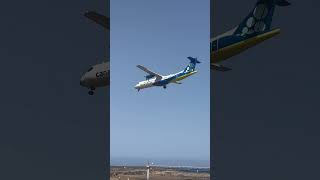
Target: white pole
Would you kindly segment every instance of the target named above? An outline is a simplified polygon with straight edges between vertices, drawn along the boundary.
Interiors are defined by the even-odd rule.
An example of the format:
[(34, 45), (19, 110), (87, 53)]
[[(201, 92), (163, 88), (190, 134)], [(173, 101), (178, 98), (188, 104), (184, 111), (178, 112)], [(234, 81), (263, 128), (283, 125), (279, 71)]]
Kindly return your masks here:
[(149, 172), (150, 174), (149, 170), (149, 166), (147, 166), (147, 180), (149, 180)]

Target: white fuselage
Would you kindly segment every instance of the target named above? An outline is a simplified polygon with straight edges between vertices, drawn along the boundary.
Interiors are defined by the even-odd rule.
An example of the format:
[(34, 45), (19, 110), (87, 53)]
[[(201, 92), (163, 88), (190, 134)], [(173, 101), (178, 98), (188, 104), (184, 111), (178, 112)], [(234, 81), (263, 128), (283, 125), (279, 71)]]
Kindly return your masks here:
[(190, 60), (190, 62), (187, 67), (183, 68), (185, 69), (177, 73), (171, 74), (164, 76), (161, 75), (152, 71), (145, 67), (141, 65), (137, 65), (137, 67), (148, 74), (149, 75), (145, 76), (147, 80), (142, 81), (137, 84), (136, 84), (134, 88), (138, 90), (138, 91), (142, 89), (151, 87), (156, 86), (166, 88), (166, 86), (170, 83), (182, 84), (178, 81), (180, 81), (198, 72), (195, 69), (197, 63), (201, 63), (196, 58), (189, 56), (190, 57), (186, 57)]
[(157, 78), (153, 78), (146, 80), (142, 81), (135, 85), (135, 89), (139, 89), (138, 90), (155, 86), (165, 86), (170, 83), (174, 83), (184, 79), (189, 76), (194, 74), (198, 71), (193, 71), (187, 72), (181, 71), (177, 73), (164, 76), (159, 80), (155, 79)]
[(110, 63), (108, 62), (103, 62), (103, 63), (92, 66), (81, 78), (80, 83), (81, 85), (89, 88), (93, 88), (106, 86), (110, 84), (110, 79), (109, 81), (110, 75)]
[(153, 83), (154, 83), (156, 79), (154, 78), (151, 79), (139, 82), (135, 87), (137, 89), (142, 89), (154, 86)]

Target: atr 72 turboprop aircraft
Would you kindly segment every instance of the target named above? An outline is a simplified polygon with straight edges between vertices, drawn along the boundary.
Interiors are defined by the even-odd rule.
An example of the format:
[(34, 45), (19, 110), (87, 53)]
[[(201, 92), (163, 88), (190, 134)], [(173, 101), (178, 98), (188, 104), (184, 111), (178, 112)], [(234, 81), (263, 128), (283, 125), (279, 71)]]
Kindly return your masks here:
[(231, 70), (230, 68), (217, 64), (221, 62), (250, 48), (258, 44), (279, 34), (281, 29), (271, 29), (272, 17), (276, 6), (287, 6), (291, 4), (285, 0), (258, 0), (254, 8), (244, 20), (236, 27), (229, 31), (214, 38), (210, 40), (211, 64), (211, 70), (226, 71)]
[(146, 77), (145, 75), (146, 79), (147, 80), (139, 82), (135, 87), (138, 91), (141, 89), (157, 86), (162, 86), (164, 89), (170, 83), (182, 84), (179, 81), (184, 79), (198, 72), (195, 69), (197, 63), (201, 63), (196, 59), (198, 58), (188, 57), (188, 58), (190, 61), (189, 65), (182, 71), (181, 71), (177, 73), (164, 76), (161, 75), (150, 70), (143, 66), (139, 65), (137, 67), (142, 70), (149, 74)]
[[(89, 70), (82, 76), (80, 81), (80, 85), (86, 87), (90, 89), (88, 93), (90, 94), (88, 95), (92, 95), (94, 94), (94, 90), (98, 87), (102, 87), (107, 86), (110, 84), (110, 62), (102, 62), (104, 63), (97, 64), (89, 68)], [(98, 24), (102, 26), (106, 29), (110, 30), (109, 18), (106, 17), (95, 12), (90, 11), (85, 13), (85, 16), (90, 19), (94, 21)]]

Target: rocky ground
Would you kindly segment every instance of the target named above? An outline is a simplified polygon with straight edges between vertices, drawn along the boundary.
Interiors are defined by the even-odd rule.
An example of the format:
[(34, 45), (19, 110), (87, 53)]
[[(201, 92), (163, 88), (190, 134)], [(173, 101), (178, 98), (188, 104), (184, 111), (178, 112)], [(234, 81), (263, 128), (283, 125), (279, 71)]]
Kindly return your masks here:
[[(193, 170), (189, 170), (177, 168), (152, 167), (150, 171), (150, 180), (208, 180), (210, 179), (210, 175), (209, 171), (198, 171), (194, 169)], [(110, 180), (146, 180), (146, 167), (130, 167), (116, 166), (112, 166), (110, 172)]]

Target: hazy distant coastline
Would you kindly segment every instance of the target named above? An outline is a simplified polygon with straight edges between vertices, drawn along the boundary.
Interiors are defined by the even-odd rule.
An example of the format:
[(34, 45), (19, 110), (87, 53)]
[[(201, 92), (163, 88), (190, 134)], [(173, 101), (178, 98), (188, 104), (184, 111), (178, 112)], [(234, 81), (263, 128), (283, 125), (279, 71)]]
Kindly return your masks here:
[(145, 166), (148, 162), (150, 163), (154, 163), (154, 165), (176, 166), (183, 166), (202, 167), (210, 167), (210, 159), (206, 160), (200, 160), (186, 159), (178, 158), (180, 159), (166, 158), (153, 158), (149, 159), (145, 158), (111, 158), (110, 163), (111, 166)]

